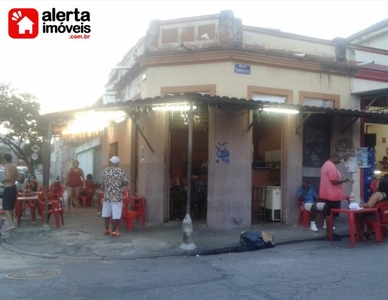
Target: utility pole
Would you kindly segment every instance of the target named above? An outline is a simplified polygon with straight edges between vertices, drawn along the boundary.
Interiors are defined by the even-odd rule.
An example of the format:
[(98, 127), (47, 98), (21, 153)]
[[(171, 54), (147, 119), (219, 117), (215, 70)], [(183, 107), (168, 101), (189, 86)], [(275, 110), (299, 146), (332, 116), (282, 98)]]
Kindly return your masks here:
[(196, 245), (192, 242), (193, 230), (192, 221), (190, 215), (191, 192), (192, 162), (193, 133), (193, 104), (190, 100), (190, 107), (188, 113), (188, 121), (189, 125), (188, 134), (188, 150), (187, 183), (187, 194), (186, 211), (186, 215), (182, 223), (183, 237), (183, 241), (179, 248), (186, 250), (192, 250), (196, 248)]

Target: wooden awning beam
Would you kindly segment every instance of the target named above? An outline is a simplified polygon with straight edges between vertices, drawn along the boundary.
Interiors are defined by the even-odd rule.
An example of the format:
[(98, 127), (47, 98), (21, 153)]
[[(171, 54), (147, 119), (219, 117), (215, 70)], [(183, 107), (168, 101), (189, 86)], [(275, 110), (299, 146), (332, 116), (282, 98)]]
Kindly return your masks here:
[(128, 113), (128, 115), (131, 119), (137, 130), (140, 134), (144, 140), (151, 151), (153, 154), (154, 152), (154, 151), (152, 147), (147, 139), (141, 129), (136, 122), (136, 121), (133, 114), (132, 113)]

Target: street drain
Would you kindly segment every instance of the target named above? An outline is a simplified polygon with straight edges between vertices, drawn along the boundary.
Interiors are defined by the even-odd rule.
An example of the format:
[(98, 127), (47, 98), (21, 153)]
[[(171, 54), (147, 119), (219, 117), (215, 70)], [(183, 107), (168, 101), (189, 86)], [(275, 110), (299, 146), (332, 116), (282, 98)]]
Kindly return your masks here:
[(47, 279), (55, 276), (58, 275), (58, 272), (53, 270), (40, 270), (36, 271), (22, 271), (14, 273), (9, 274), (6, 276), (8, 279), (17, 280), (24, 280), (43, 279)]

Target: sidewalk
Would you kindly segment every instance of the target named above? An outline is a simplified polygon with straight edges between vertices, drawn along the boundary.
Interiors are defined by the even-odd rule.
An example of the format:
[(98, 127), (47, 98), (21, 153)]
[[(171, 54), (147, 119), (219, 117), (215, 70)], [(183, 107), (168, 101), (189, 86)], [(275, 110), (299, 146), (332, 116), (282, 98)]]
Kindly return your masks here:
[[(174, 221), (161, 225), (154, 225), (147, 223), (145, 229), (141, 228), (140, 224), (135, 224), (132, 233), (128, 232), (122, 223), (122, 237), (113, 238), (103, 235), (104, 225), (104, 219), (96, 216), (96, 208), (79, 208), (80, 214), (65, 214), (65, 225), (57, 229), (53, 218), (49, 221), (49, 226), (41, 226), (40, 218), (33, 225), (29, 216), (23, 217), (21, 226), (10, 232), (3, 233), (0, 240), (0, 244), (4, 249), (21, 254), (51, 258), (100, 260), (119, 259), (134, 259), (182, 255), (203, 255), (234, 251), (239, 243), (239, 239), (241, 231), (269, 231), (274, 233), (276, 245), (314, 240), (323, 240), (325, 235), (325, 230), (320, 227), (318, 232), (313, 232), (300, 226), (283, 225), (278, 222), (271, 222), (264, 224), (254, 225), (250, 228), (223, 230), (211, 230), (207, 228), (205, 222), (199, 222), (193, 221), (193, 241), (197, 247), (194, 251), (187, 252), (179, 248), (182, 241), (182, 221)], [(349, 235), (346, 216), (335, 221), (335, 225), (337, 228), (336, 232), (341, 235)]]

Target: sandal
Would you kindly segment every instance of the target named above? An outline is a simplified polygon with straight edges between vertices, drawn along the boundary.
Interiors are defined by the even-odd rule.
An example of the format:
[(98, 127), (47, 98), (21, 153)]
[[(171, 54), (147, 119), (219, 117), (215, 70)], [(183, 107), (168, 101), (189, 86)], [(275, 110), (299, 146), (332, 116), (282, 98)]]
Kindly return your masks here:
[(111, 233), (111, 229), (107, 229), (109, 230), (105, 230), (103, 235), (111, 235), (112, 231)]
[(112, 232), (110, 236), (112, 237), (110, 238), (117, 237), (121, 236), (121, 233), (116, 231), (117, 232)]

